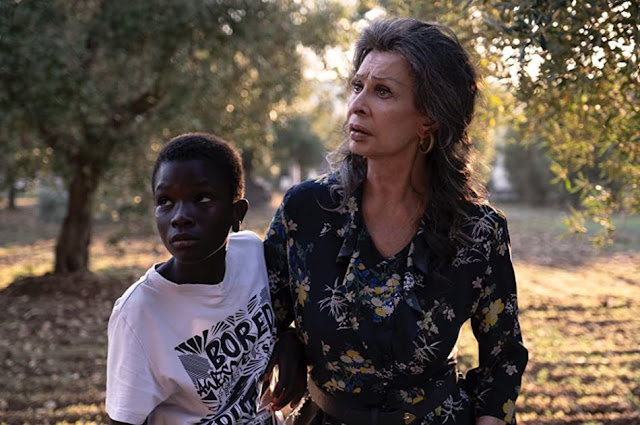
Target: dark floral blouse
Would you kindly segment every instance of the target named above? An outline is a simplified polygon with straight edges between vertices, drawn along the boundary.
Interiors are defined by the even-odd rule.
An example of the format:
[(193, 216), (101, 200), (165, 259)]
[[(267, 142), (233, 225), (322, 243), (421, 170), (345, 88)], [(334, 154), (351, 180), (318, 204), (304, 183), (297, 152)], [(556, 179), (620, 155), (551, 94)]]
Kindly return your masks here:
[(523, 345), (518, 321), (515, 277), (510, 259), (508, 232), (504, 215), (489, 206), (476, 206), (461, 228), (475, 242), (466, 246), (460, 245), (453, 261), (437, 273), (432, 273), (430, 249), (423, 235), (433, 226), (428, 207), (415, 237), (402, 251), (390, 258), (383, 258), (373, 244), (361, 214), (361, 189), (354, 194), (343, 209), (336, 211), (329, 189), (335, 178), (331, 175), (293, 187), (286, 195), (271, 224), (264, 244), (276, 319), (280, 330), (294, 321), (304, 343), (313, 381), (328, 393), (346, 398), (363, 406), (394, 408), (403, 404), (415, 405), (434, 396), (434, 392), (447, 378), (456, 377), (455, 346), (461, 326), (469, 318), (479, 345), (479, 367), (469, 371), (439, 403), (414, 423), (431, 424), (469, 424), (475, 417), (490, 415), (515, 425), (515, 405), (527, 359), (527, 351)]

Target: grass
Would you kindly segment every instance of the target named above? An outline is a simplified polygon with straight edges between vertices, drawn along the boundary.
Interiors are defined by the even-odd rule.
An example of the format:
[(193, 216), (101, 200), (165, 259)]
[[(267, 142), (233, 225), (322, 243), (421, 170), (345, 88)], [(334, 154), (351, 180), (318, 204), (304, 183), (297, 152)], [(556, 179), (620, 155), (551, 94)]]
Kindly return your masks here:
[[(625, 238), (617, 247), (601, 250), (574, 238), (559, 238), (565, 232), (560, 222), (565, 212), (552, 209), (534, 209), (506, 204), (503, 209), (508, 216), (518, 285), (521, 323), (530, 358), (518, 404), (520, 425), (640, 425), (640, 251), (636, 248), (640, 233), (640, 218), (628, 218)], [(43, 274), (50, 270), (56, 229), (54, 225), (43, 225), (34, 219), (32, 207), (24, 206), (16, 213), (0, 210), (0, 289), (0, 332), (0, 364), (2, 371), (0, 390), (0, 424), (105, 424), (104, 397), (106, 350), (106, 325), (113, 302), (132, 281), (152, 263), (166, 259), (166, 254), (155, 235), (141, 235), (113, 242), (113, 235), (118, 229), (108, 225), (97, 226), (92, 247), (92, 274), (27, 278), (10, 285), (17, 277)], [(275, 197), (273, 203), (251, 211), (244, 225), (263, 236), (277, 202)], [(459, 343), (461, 367), (467, 369), (477, 363), (475, 342), (469, 328), (464, 327)]]

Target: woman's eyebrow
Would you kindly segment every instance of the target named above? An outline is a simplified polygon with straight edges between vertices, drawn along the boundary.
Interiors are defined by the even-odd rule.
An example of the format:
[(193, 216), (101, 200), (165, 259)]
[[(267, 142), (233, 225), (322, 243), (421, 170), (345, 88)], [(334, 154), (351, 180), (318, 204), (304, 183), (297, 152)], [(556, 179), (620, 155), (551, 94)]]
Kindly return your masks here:
[[(385, 81), (389, 80), (394, 82), (399, 85), (404, 86), (406, 85), (393, 77), (371, 75), (371, 79), (379, 81)], [(354, 74), (353, 79), (364, 79), (367, 77), (363, 74)]]

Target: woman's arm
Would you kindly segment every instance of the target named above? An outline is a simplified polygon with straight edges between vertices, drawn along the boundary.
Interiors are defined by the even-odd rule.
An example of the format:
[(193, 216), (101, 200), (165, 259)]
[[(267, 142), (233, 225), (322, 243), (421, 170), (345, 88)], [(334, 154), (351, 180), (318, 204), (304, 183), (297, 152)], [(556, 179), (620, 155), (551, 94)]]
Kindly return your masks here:
[(478, 342), (479, 354), (479, 367), (469, 371), (466, 377), (478, 417), (492, 417), (510, 424), (515, 424), (515, 402), (520, 390), (521, 378), (527, 363), (528, 353), (522, 342), (519, 324), (515, 276), (510, 256), (508, 231), (504, 217), (492, 211), (490, 215), (493, 224), (485, 237), (489, 256), (488, 261), (475, 270), (476, 275), (472, 276), (476, 297), (471, 317), (471, 323), (474, 334)]
[(306, 360), (304, 352), (304, 346), (295, 329), (289, 327), (294, 318), (293, 301), (289, 284), (289, 265), (287, 252), (289, 233), (285, 211), (285, 203), (288, 197), (287, 195), (275, 215), (270, 227), (264, 244), (266, 262), (269, 275), (271, 298), (275, 312), (278, 334), (271, 360), (264, 375), (263, 382), (269, 383), (275, 366), (277, 366), (278, 374), (275, 387), (266, 390), (272, 392), (267, 397), (272, 408), (278, 410), (289, 404), (296, 404), (302, 397), (306, 388)]

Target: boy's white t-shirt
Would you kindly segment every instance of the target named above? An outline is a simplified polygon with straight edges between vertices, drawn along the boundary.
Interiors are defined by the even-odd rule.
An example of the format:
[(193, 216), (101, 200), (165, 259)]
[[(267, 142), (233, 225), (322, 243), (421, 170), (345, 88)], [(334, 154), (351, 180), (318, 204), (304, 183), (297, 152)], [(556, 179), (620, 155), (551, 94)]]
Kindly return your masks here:
[(140, 425), (148, 417), (148, 425), (191, 424), (214, 425), (241, 424), (271, 424), (271, 415), (258, 407), (260, 380), (271, 354), (275, 337), (274, 319), (261, 240), (255, 233), (243, 231), (230, 235), (227, 248), (225, 277), (222, 282), (216, 285), (198, 284), (176, 284), (162, 277), (153, 266), (116, 301), (108, 325), (108, 348), (106, 410), (112, 420)]

